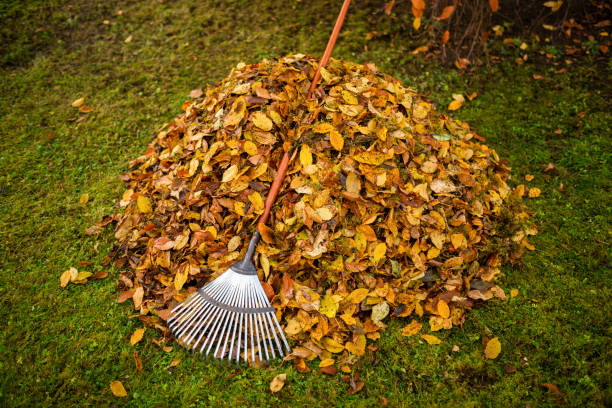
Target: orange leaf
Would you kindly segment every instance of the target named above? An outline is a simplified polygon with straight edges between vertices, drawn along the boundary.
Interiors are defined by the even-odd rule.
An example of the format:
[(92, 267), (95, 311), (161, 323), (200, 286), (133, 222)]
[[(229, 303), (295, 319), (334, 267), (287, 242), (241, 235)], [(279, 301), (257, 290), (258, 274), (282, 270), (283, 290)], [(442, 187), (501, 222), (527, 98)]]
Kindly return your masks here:
[(138, 373), (140, 373), (141, 372), (143, 368), (143, 364), (142, 361), (139, 356), (138, 352), (135, 350), (134, 349), (133, 359), (134, 357), (135, 366)]
[(391, 13), (392, 7), (394, 6), (395, 0), (392, 0), (388, 3), (387, 3), (384, 10), (385, 14), (390, 15)]
[(489, 4), (490, 6), (492, 11), (495, 12), (499, 9), (499, 4), (498, 0), (489, 0)]
[(443, 44), (446, 44), (448, 42), (450, 35), (449, 31), (447, 30), (443, 33), (442, 40)]
[(441, 15), (437, 18), (437, 20), (441, 20), (448, 19), (452, 14), (454, 12), (455, 6), (451, 5), (444, 8)]
[(459, 109), (462, 105), (462, 104), (460, 101), (454, 100), (449, 104), (448, 109), (452, 111)]
[(145, 329), (144, 328), (140, 328), (140, 329), (135, 330), (130, 339), (131, 346), (132, 345), (134, 345), (140, 341), (143, 337)]

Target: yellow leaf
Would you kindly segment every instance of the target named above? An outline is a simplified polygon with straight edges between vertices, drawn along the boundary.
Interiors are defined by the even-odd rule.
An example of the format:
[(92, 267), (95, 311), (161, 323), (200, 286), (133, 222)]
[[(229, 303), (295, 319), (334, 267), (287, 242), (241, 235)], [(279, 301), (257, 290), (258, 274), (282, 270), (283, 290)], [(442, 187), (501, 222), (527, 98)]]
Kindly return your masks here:
[(422, 327), (422, 323), (421, 323), (416, 320), (411, 320), (413, 321), (402, 329), (402, 335), (405, 336), (412, 336), (416, 334), (420, 331)]
[(241, 238), (238, 236), (233, 236), (228, 242), (228, 251), (231, 252), (235, 250), (239, 247), (241, 242)]
[(270, 271), (270, 264), (268, 259), (266, 255), (262, 254), (261, 253), (260, 259), (260, 263), (262, 268), (264, 272), (265, 279), (267, 279), (269, 275)]
[(344, 145), (344, 140), (342, 136), (338, 131), (334, 130), (333, 129), (330, 133), (330, 142), (333, 148), (338, 151), (341, 151)]
[(89, 277), (92, 276), (92, 273), (87, 271), (82, 271), (78, 273), (76, 279), (73, 281), (81, 283), (81, 281), (83, 281)]
[(76, 99), (72, 102), (71, 106), (77, 108), (83, 105), (85, 99), (84, 97)]
[(121, 381), (116, 380), (110, 382), (110, 388), (115, 397), (126, 397), (127, 393)]
[(273, 378), (273, 379), (270, 384), (270, 389), (273, 393), (277, 392), (281, 390), (285, 384), (286, 378), (286, 374), (282, 373)]
[(335, 317), (338, 308), (338, 304), (335, 301), (332, 295), (326, 294), (320, 302), (319, 312), (327, 317), (331, 318)]
[(448, 109), (449, 110), (453, 111), (458, 109), (462, 106), (462, 102), (455, 100), (454, 100), (449, 104)]
[(451, 242), (453, 245), (455, 249), (459, 249), (465, 245), (467, 245), (467, 241), (464, 235), (460, 233), (456, 233), (451, 235)]
[(345, 345), (346, 350), (355, 355), (361, 356), (365, 354), (366, 341), (366, 337), (363, 334), (358, 336), (357, 337), (354, 343), (352, 342), (347, 342)]
[(350, 172), (347, 177), (346, 180), (346, 188), (348, 192), (355, 193), (359, 193), (361, 189), (361, 181), (359, 176), (352, 172)]
[(437, 305), (437, 309), (438, 313), (442, 318), (447, 319), (449, 318), (450, 314), (450, 310), (448, 304), (443, 300), (439, 300)]
[(413, 27), (416, 31), (417, 30), (420, 28), (421, 22), (421, 17), (418, 17), (413, 20)]
[(441, 342), (441, 341), (438, 337), (431, 335), (425, 334), (420, 336), (429, 344), (432, 345), (440, 344)]
[(357, 105), (358, 103), (358, 99), (350, 92), (346, 90), (343, 90), (342, 92), (342, 96), (345, 102), (352, 105)]
[(143, 213), (148, 213), (152, 212), (152, 206), (151, 202), (149, 198), (142, 195), (139, 195), (137, 201), (137, 206), (139, 211)]
[(71, 280), (71, 274), (70, 270), (65, 270), (60, 277), (60, 286), (63, 288), (65, 288)]
[(238, 169), (237, 165), (233, 165), (224, 171), (222, 178), (222, 182), (224, 183), (229, 182), (235, 179), (235, 178), (238, 174)]
[(325, 337), (321, 341), (325, 349), (331, 352), (332, 353), (339, 353), (343, 351), (344, 350), (344, 346), (336, 341), (329, 337)]
[(176, 273), (174, 281), (174, 286), (177, 291), (180, 291), (187, 280), (188, 274), (187, 268), (180, 268)]
[(366, 288), (361, 288), (353, 290), (350, 295), (345, 299), (353, 304), (357, 304), (363, 301), (367, 296), (369, 292), (370, 291)]
[(386, 253), (387, 247), (385, 243), (379, 243), (375, 248), (373, 254), (374, 263), (378, 263), (385, 255)]
[(302, 166), (302, 167), (306, 167), (312, 164), (313, 162), (312, 154), (309, 146), (304, 144), (301, 148), (300, 153), (300, 162)]
[(85, 193), (83, 194), (82, 194), (79, 200), (80, 205), (81, 204), (84, 204), (88, 202), (89, 200), (89, 194)]
[(318, 215), (320, 216), (323, 221), (328, 221), (332, 219), (333, 218), (333, 214), (331, 210), (329, 208), (325, 207), (321, 207), (316, 210)]
[(70, 281), (74, 282), (78, 280), (78, 271), (76, 268), (72, 267), (69, 269), (70, 275)]
[(269, 131), (273, 128), (273, 123), (271, 119), (264, 113), (260, 111), (256, 111), (252, 116), (252, 120), (255, 126), (265, 131)]
[(345, 365), (341, 367), (341, 371), (345, 373), (349, 373), (351, 372), (351, 368), (349, 366)]
[(339, 317), (348, 325), (352, 325), (356, 324), (356, 318), (351, 315), (347, 314), (343, 314)]
[(542, 191), (538, 188), (534, 187), (529, 189), (529, 194), (527, 195), (531, 198), (535, 198), (540, 196), (541, 192)]
[(144, 328), (140, 328), (140, 329), (135, 330), (135, 332), (131, 335), (130, 342), (132, 346), (139, 342), (143, 337), (145, 329)]
[(485, 351), (484, 350), (485, 357), (489, 359), (493, 359), (497, 358), (501, 351), (501, 344), (498, 338), (496, 337), (492, 339), (486, 344)]
[(329, 366), (334, 364), (335, 362), (335, 360), (331, 358), (327, 358), (329, 359), (323, 359), (319, 364), (319, 366), (320, 368)]
[(206, 231), (210, 232), (212, 235), (214, 240), (216, 240), (218, 235), (218, 233), (215, 227), (211, 225), (206, 227), (205, 230)]
[(175, 359), (170, 363), (169, 367), (174, 367), (178, 365), (179, 363), (180, 365), (181, 359)]
[(534, 176), (530, 174), (526, 174), (528, 175), (525, 175), (525, 180), (528, 182), (534, 179)]
[(332, 125), (333, 124), (322, 122), (321, 122), (314, 126), (312, 130), (316, 133), (326, 133), (330, 132), (336, 128)]
[(256, 144), (251, 141), (246, 140), (243, 147), (245, 152), (249, 154), (251, 156), (255, 155), (259, 152), (258, 151)]
[(510, 291), (510, 295), (512, 299), (513, 298), (517, 296), (518, 296), (519, 290), (517, 289), (513, 289)]

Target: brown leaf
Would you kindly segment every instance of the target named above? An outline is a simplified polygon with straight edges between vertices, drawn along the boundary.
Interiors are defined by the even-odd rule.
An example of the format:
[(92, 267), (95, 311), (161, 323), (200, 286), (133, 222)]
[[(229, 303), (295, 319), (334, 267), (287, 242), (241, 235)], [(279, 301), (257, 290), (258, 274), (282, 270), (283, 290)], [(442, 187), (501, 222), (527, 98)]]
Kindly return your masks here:
[(142, 360), (141, 360), (137, 351), (135, 350), (134, 349), (133, 355), (135, 366), (136, 369), (138, 373), (142, 372), (143, 366)]

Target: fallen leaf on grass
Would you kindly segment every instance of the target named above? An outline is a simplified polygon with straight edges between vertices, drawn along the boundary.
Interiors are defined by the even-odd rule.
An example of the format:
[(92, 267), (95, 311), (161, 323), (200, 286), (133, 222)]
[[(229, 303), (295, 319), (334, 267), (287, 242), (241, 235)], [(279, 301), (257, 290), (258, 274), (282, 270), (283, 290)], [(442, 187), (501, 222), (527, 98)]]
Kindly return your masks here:
[(270, 390), (274, 393), (278, 392), (279, 391), (284, 387), (286, 379), (286, 374), (282, 373), (273, 378), (273, 379), (270, 384)]
[(425, 334), (420, 336), (429, 344), (432, 345), (436, 345), (441, 343), (441, 341), (438, 337), (431, 335)]
[(462, 102), (455, 100), (454, 100), (449, 104), (448, 108), (449, 110), (454, 111), (458, 109), (462, 106)]
[(139, 342), (143, 337), (145, 329), (144, 328), (140, 328), (140, 329), (135, 330), (135, 332), (131, 335), (130, 342), (132, 346)]
[(116, 380), (110, 382), (110, 388), (113, 394), (117, 397), (126, 397), (127, 393), (121, 381)]
[(85, 193), (83, 194), (82, 194), (79, 200), (80, 205), (81, 204), (84, 204), (88, 202), (89, 200), (89, 194)]
[(89, 105), (83, 105), (78, 108), (79, 112), (84, 113), (88, 113), (94, 110), (94, 107)]
[(178, 365), (183, 360), (179, 359), (175, 359), (170, 363), (169, 367), (174, 367)]
[(190, 97), (196, 99), (202, 96), (203, 94), (203, 90), (201, 89), (194, 89), (190, 91)]
[(489, 340), (486, 346), (484, 351), (485, 357), (489, 359), (493, 359), (497, 358), (501, 351), (501, 344), (498, 338), (496, 337), (490, 340)]
[(134, 36), (130, 35), (123, 41), (126, 43), (128, 43), (132, 41), (133, 37)]
[(139, 356), (138, 352), (135, 349), (133, 355), (133, 356), (136, 369), (139, 374), (141, 372), (143, 368), (143, 364), (142, 361)]
[(71, 105), (73, 107), (78, 108), (82, 105), (83, 105), (85, 98), (83, 97), (81, 98), (79, 98), (73, 101)]
[(416, 334), (420, 331), (422, 327), (422, 323), (421, 323), (416, 320), (411, 320), (413, 321), (402, 329), (402, 335), (405, 336), (412, 336)]
[(517, 296), (519, 292), (519, 290), (517, 289), (512, 289), (510, 292), (510, 297), (513, 298)]

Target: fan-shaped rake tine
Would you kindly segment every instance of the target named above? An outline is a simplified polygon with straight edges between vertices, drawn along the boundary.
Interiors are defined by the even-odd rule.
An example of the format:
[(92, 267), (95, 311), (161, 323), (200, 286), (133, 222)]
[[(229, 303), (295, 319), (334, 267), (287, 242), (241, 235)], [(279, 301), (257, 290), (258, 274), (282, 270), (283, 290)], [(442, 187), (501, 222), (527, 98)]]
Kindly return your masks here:
[[(258, 338), (261, 338), (261, 343), (264, 349), (264, 352), (266, 356), (266, 361), (270, 359), (270, 355), (268, 349), (268, 345), (265, 340), (269, 339), (264, 331), (265, 323), (262, 316), (266, 312), (255, 314), (255, 319), (259, 328), (259, 334)], [(254, 285), (254, 294), (255, 306), (258, 308), (262, 308), (267, 306), (258, 295), (257, 285), (261, 286), (257, 281)], [(260, 354), (260, 360), (262, 357), (260, 352)], [(258, 348), (259, 346), (259, 339), (258, 341)]]
[[(204, 305), (204, 310), (199, 313), (198, 318), (198, 324), (191, 324), (188, 326), (182, 326), (181, 331), (177, 331), (177, 337), (186, 333), (183, 333), (191, 327), (191, 330), (187, 336), (186, 334), (185, 340), (192, 339), (196, 336), (198, 331), (203, 323), (214, 308), (215, 306), (206, 301), (206, 299), (200, 296), (203, 301)], [(225, 292), (230, 289), (219, 287), (214, 290), (213, 294), (220, 294)], [(193, 345), (197, 344), (197, 342)]]
[[(173, 309), (173, 315), (171, 319), (172, 320), (169, 324), (169, 327), (172, 331), (172, 327), (177, 325), (184, 321), (186, 316), (193, 310), (193, 306), (195, 306), (202, 301), (201, 297), (199, 296), (192, 295), (191, 300), (189, 300), (189, 304), (184, 307), (180, 310), (175, 313)], [(177, 308), (183, 306), (181, 303)]]
[[(170, 330), (175, 332), (179, 330), (182, 330), (178, 328), (183, 326), (187, 318), (188, 320), (191, 313), (199, 306), (203, 303), (205, 299), (197, 292), (191, 296), (196, 299), (195, 302), (191, 302), (187, 305), (181, 310), (180, 314), (177, 314), (177, 319), (169, 325)], [(215, 282), (212, 282), (204, 287), (212, 287), (212, 291), (216, 291), (220, 288), (215, 285), (211, 285)]]
[[(268, 314), (272, 312), (267, 312), (262, 314), (262, 319), (264, 322), (264, 326), (266, 330), (271, 351), (273, 357), (271, 358), (276, 358), (276, 355), (270, 332), (272, 332), (277, 345), (281, 354), (282, 354), (282, 350), (274, 329), (273, 323), (272, 323)], [(267, 298), (262, 288), (262, 291), (257, 291), (257, 295), (264, 306), (268, 306), (270, 302), (267, 302)]]
[[(255, 337), (257, 344), (257, 348), (261, 365), (263, 358), (260, 342), (260, 335), (259, 330), (258, 317), (256, 313), (251, 314), (254, 328), (255, 328)], [(254, 293), (256, 289), (252, 283), (249, 291), (249, 295), (251, 300), (251, 308), (257, 308), (258, 306), (257, 301), (256, 303), (255, 293)], [(254, 359), (253, 362), (254, 364)]]
[[(206, 324), (206, 325), (201, 331), (200, 335), (197, 340), (195, 344), (199, 344), (201, 338), (208, 332), (208, 328), (212, 323), (211, 332), (219, 321), (220, 313), (224, 310), (213, 305), (213, 311), (210, 316), (210, 318)], [(226, 285), (225, 290), (219, 297), (219, 301), (222, 302), (232, 293), (232, 286)], [(200, 351), (200, 356), (204, 348), (210, 339), (209, 335), (203, 342)]]
[[(200, 316), (203, 313), (199, 312), (196, 317), (195, 313), (189, 317), (185, 322), (180, 325), (174, 328), (174, 330), (176, 333), (177, 337), (184, 334), (186, 330), (188, 330), (189, 327), (193, 327), (191, 323), (193, 322), (195, 318)], [(205, 298), (200, 295), (199, 297), (201, 301), (197, 306), (199, 309), (201, 305), (203, 305), (205, 310), (209, 304), (206, 300)], [(220, 288), (216, 291), (221, 292), (224, 288)]]
[(204, 303), (203, 299), (198, 302), (193, 304), (191, 308), (190, 307), (190, 312), (181, 317), (177, 322), (177, 324), (170, 329), (175, 333), (177, 337), (182, 334), (185, 328), (189, 327), (191, 322), (197, 315), (201, 307), (205, 306), (205, 301)]
[[(206, 351), (206, 359), (208, 362), (208, 358), (210, 351), (215, 344), (215, 340), (218, 333), (221, 327), (227, 313), (227, 310), (219, 308), (220, 312), (217, 315), (214, 323), (210, 330), (211, 334), (206, 340), (205, 344), (209, 345)], [(200, 352), (201, 354), (204, 348), (203, 345)]]
[(168, 320), (168, 326), (172, 325), (175, 322), (173, 321), (181, 315), (192, 302), (198, 299), (197, 293), (195, 293), (191, 295), (190, 294), (189, 298), (184, 301), (175, 307), (172, 311), (172, 315)]
[[(253, 315), (249, 314), (250, 327), (251, 347), (251, 354), (252, 359), (251, 361), (253, 365), (255, 361), (255, 344), (253, 332), (254, 332), (254, 322)], [(252, 293), (250, 289), (248, 292), (248, 302), (247, 307), (251, 308), (253, 307), (252, 300), (252, 296), (251, 298)]]
[[(235, 335), (237, 323), (237, 317), (238, 313), (233, 311), (232, 312), (229, 318), (231, 323), (227, 332), (226, 339), (223, 343), (223, 348), (221, 352), (221, 356), (225, 356), (225, 350), (227, 345), (230, 340), (230, 331), (231, 333), (231, 344), (228, 350), (228, 368), (231, 363), (231, 354), (233, 343), (235, 339)], [(239, 303), (243, 292), (242, 286), (237, 290), (237, 294), (235, 299), (236, 307)]]
[(184, 333), (184, 341), (188, 343), (194, 339), (206, 318), (213, 308), (213, 306), (205, 302), (205, 305), (197, 318), (197, 323), (195, 320), (190, 326), (190, 330)]
[[(220, 364), (222, 358), (217, 357), (219, 348), (223, 342), (224, 346), (223, 349), (225, 349), (225, 343), (223, 339), (225, 332), (231, 324), (231, 316), (233, 312), (229, 310), (225, 310), (222, 318), (223, 320), (217, 330), (221, 330), (219, 336), (215, 349), (213, 353), (213, 357), (217, 358)], [(234, 305), (236, 299), (239, 291), (234, 288), (232, 295), (228, 300), (226, 304), (231, 306)], [(223, 357), (223, 351), (221, 355)], [(215, 335), (216, 338), (216, 332)], [(211, 345), (212, 348), (212, 342)]]

